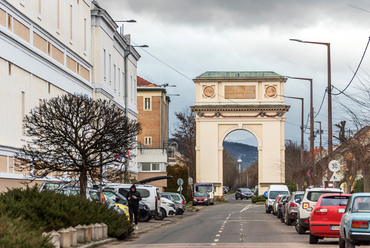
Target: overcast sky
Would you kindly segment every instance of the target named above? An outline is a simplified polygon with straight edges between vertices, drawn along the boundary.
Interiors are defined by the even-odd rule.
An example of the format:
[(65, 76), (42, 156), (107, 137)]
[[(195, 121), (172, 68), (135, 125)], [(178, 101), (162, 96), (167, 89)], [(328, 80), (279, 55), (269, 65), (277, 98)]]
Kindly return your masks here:
[[(273, 71), (281, 75), (314, 78), (314, 108), (317, 113), (327, 84), (327, 53), (326, 46), (306, 44), (289, 41), (290, 38), (331, 43), (332, 77), (332, 84), (340, 89), (344, 88), (350, 80), (364, 51), (370, 35), (370, 1), (342, 0), (319, 1), (277, 0), (145, 0), (98, 0), (99, 4), (108, 11), (115, 20), (135, 19), (138, 23), (125, 23), (125, 34), (130, 33), (132, 41), (139, 45), (146, 44), (150, 46), (145, 50), (137, 49), (142, 56), (138, 65), (138, 75), (154, 83), (160, 84), (164, 83), (175, 84), (177, 88), (168, 88), (169, 94), (180, 94), (180, 96), (173, 96), (170, 108), (170, 127), (176, 123), (173, 113), (195, 104), (195, 87), (192, 79), (207, 71)], [(300, 127), (301, 101), (286, 99), (287, 104), (292, 106), (286, 117), (286, 139), (300, 141)], [(309, 110), (309, 85), (306, 81), (288, 80), (285, 85), (285, 95), (305, 97), (305, 121)], [(349, 118), (337, 102), (346, 100), (344, 95), (333, 97), (333, 124)], [(322, 121), (324, 132), (324, 145), (327, 145), (327, 98), (316, 120)], [(365, 77), (370, 63), (370, 53), (364, 59), (359, 75)], [(175, 71), (151, 56), (146, 51), (181, 73)], [(351, 87), (346, 92), (354, 94), (360, 94)], [(232, 135), (229, 140), (240, 139), (240, 135)], [(315, 139), (315, 146), (319, 145), (319, 139)], [(243, 142), (247, 143), (251, 140), (246, 137)], [(308, 134), (304, 142), (308, 146)]]

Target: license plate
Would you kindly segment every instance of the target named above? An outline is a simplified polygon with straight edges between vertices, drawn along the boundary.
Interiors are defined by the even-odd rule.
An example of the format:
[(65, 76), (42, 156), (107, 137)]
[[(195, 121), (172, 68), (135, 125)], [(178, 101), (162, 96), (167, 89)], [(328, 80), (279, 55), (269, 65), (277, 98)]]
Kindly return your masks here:
[(330, 226), (330, 229), (334, 231), (336, 231), (340, 230), (340, 226)]
[(339, 210), (338, 208), (338, 213), (344, 213), (345, 212), (345, 208), (340, 208)]

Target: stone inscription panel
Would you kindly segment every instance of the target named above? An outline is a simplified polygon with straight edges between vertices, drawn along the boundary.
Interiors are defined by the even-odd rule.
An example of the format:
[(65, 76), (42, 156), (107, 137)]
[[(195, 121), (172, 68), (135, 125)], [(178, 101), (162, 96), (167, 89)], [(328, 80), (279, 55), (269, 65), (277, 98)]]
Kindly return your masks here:
[(250, 86), (244, 85), (232, 85), (228, 86), (225, 86), (225, 98), (228, 99), (256, 99), (256, 86), (254, 85), (248, 85)]

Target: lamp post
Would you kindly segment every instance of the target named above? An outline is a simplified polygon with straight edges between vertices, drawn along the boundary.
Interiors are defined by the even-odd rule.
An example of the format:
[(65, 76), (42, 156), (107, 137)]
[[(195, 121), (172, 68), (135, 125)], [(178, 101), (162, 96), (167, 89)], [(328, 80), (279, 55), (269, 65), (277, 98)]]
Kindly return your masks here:
[[(125, 23), (136, 23), (136, 20), (130, 19), (132, 20), (115, 20), (115, 22), (119, 22), (123, 23), (127, 22)], [(120, 29), (120, 33), (123, 37), (124, 33), (124, 24), (122, 24)]]
[(293, 79), (309, 81), (310, 83), (310, 150), (312, 165), (313, 168), (314, 166), (314, 117), (313, 98), (313, 80), (309, 78), (290, 77), (287, 77)]
[(241, 166), (242, 160), (239, 156), (239, 159), (237, 161), (239, 164), (239, 186), (241, 186)]
[(294, 41), (302, 43), (316, 44), (321, 45), (325, 45), (327, 48), (327, 59), (328, 79), (328, 161), (331, 161), (332, 151), (333, 151), (332, 130), (332, 99), (331, 72), (330, 43), (322, 42), (317, 42), (305, 41), (297, 39), (290, 39), (290, 41)]
[(301, 162), (301, 168), (303, 168), (304, 158), (304, 133), (303, 129), (304, 123), (304, 98), (297, 97), (285, 96), (282, 95), (282, 97), (287, 98), (299, 100), (301, 100), (301, 158), (300, 156)]
[(319, 147), (320, 155), (320, 161), (322, 158), (322, 134), (321, 121), (316, 121), (314, 122), (319, 123), (320, 129), (319, 127), (320, 141), (320, 149)]

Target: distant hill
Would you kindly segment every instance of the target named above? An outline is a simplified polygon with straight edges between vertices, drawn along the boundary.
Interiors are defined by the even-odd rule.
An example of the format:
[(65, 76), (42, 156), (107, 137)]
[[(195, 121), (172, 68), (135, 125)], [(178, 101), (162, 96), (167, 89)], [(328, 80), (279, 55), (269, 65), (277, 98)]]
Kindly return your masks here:
[(239, 143), (235, 142), (229, 142), (225, 141), (223, 144), (224, 149), (236, 160), (240, 157), (241, 157), (242, 161), (241, 166), (242, 164), (242, 170), (244, 170), (250, 166), (256, 161), (258, 161), (258, 149), (257, 147)]

